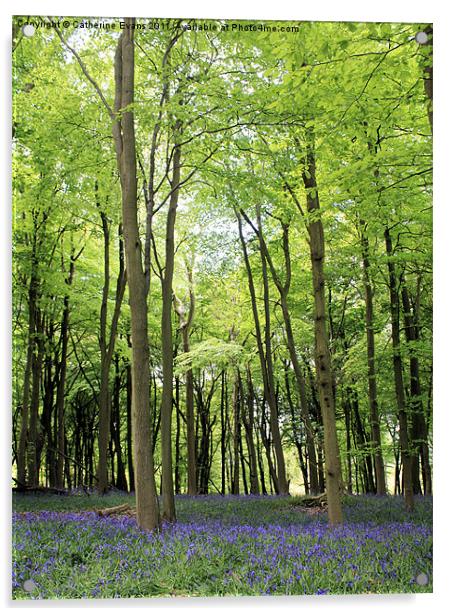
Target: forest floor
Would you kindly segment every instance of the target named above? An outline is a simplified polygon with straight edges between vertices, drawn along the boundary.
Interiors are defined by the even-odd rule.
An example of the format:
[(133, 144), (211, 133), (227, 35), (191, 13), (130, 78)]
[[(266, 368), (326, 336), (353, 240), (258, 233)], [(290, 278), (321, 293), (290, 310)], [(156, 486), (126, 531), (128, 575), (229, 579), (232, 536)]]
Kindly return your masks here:
[(169, 596), (280, 595), (432, 592), (432, 498), (418, 497), (413, 514), (406, 513), (400, 497), (344, 496), (345, 525), (332, 529), (327, 527), (327, 512), (303, 509), (295, 497), (255, 496), (236, 496), (176, 497), (178, 521), (175, 525), (164, 525), (160, 533), (151, 534), (138, 529), (132, 516), (99, 517), (94, 509), (126, 503), (134, 504), (134, 496), (116, 492), (103, 497), (83, 493), (69, 496), (27, 495), (13, 494), (12, 593), (14, 599), (111, 598)]

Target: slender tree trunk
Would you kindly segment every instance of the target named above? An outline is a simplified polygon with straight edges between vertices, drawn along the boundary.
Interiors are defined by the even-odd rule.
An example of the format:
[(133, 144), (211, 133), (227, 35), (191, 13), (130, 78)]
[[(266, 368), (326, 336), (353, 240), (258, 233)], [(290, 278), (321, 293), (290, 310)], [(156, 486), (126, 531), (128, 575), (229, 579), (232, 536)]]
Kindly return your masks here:
[[(244, 403), (244, 396), (243, 399), (243, 409), (242, 414), (245, 430), (247, 447), (249, 454), (250, 490), (251, 494), (260, 494), (260, 490), (258, 478), (257, 458), (256, 453), (254, 439), (254, 395), (252, 377), (249, 366), (247, 366), (247, 406)], [(247, 407), (247, 418), (245, 409)]]
[[(54, 392), (55, 380), (53, 376), (53, 368), (52, 353), (47, 349), (44, 361), (44, 369), (43, 384), (44, 392), (42, 418), (42, 423), (44, 431), (46, 443), (46, 467), (48, 478), (48, 483), (50, 487), (56, 487), (55, 447), (55, 443), (53, 437), (52, 423), (54, 412)], [(49, 346), (53, 345), (53, 337), (54, 327), (52, 321), (46, 329), (46, 336)]]
[(126, 368), (126, 398), (127, 420), (127, 463), (129, 483), (130, 492), (135, 490), (133, 458), (132, 431), (132, 375), (131, 366), (129, 363)]
[(323, 453), (324, 447), (323, 440), (323, 427), (321, 410), (319, 402), (317, 398), (317, 392), (315, 384), (315, 380), (312, 369), (309, 362), (305, 356), (304, 358), (304, 362), (307, 371), (311, 395), (312, 403), (314, 411), (314, 416), (318, 426), (317, 433), (317, 458), (318, 470), (319, 492), (322, 493), (325, 491), (324, 462), (323, 464), (324, 457)]
[(226, 388), (226, 374), (224, 369), (221, 374), (221, 398), (220, 409), (221, 431), (221, 439), (220, 443), (221, 447), (221, 492), (224, 496), (226, 492), (226, 441), (227, 427), (226, 422), (227, 406), (226, 395), (227, 397)]
[(277, 494), (279, 493), (278, 488), (278, 480), (276, 470), (272, 459), (271, 444), (270, 436), (267, 435), (266, 430), (265, 405), (265, 399), (263, 399), (262, 404), (260, 431), (261, 438), (265, 451), (268, 467), (270, 477), (270, 481), (274, 488)]
[[(173, 480), (172, 457), (172, 412), (173, 390), (173, 359), (172, 336), (172, 289), (174, 266), (175, 247), (174, 234), (179, 192), (181, 156), (181, 147), (176, 143), (174, 147), (173, 170), (171, 184), (171, 194), (166, 225), (166, 232), (165, 267), (162, 282), (162, 313), (161, 328), (162, 350), (163, 382), (161, 408), (161, 445), (162, 467), (162, 493), (163, 499), (162, 518), (173, 523), (176, 519)], [(174, 136), (177, 141), (179, 139), (180, 129), (180, 124), (177, 120)]]
[(393, 365), (396, 397), (398, 409), (399, 429), (399, 435), (401, 454), (401, 460), (403, 468), (403, 479), (405, 503), (407, 511), (412, 511), (414, 507), (411, 454), (409, 445), (408, 426), (404, 386), (401, 351), (400, 346), (400, 311), (398, 289), (398, 282), (395, 269), (395, 265), (393, 261), (393, 247), (390, 232), (387, 226), (384, 232), (385, 243), (388, 260), (391, 322), (392, 333), (393, 361)]
[(267, 492), (265, 478), (265, 472), (262, 454), (262, 450), (258, 433), (256, 430), (256, 449), (258, 466), (260, 479), (261, 489), (262, 494), (266, 496)]
[[(65, 431), (65, 392), (67, 365), (67, 351), (68, 345), (69, 323), (70, 308), (69, 303), (69, 297), (67, 294), (64, 298), (62, 322), (61, 323), (61, 355), (57, 388), (56, 401), (57, 435), (56, 444), (57, 442), (57, 453), (56, 484), (57, 488), (64, 489), (64, 452), (66, 436)], [(72, 283), (74, 272), (74, 258), (72, 253), (71, 255), (68, 276), (65, 283), (70, 287)]]
[(302, 418), (306, 432), (306, 441), (308, 457), (308, 463), (310, 483), (309, 490), (311, 494), (319, 494), (319, 487), (317, 463), (313, 427), (310, 419), (307, 400), (305, 382), (297, 356), (294, 343), (294, 338), (291, 324), (291, 320), (286, 303), (281, 301), (285, 324), (287, 340), (287, 344), (298, 387)]
[(146, 284), (141, 255), (141, 246), (137, 216), (137, 187), (134, 119), (133, 110), (126, 110), (134, 101), (134, 18), (125, 18), (127, 27), (122, 33), (117, 46), (115, 60), (115, 80), (116, 88), (115, 109), (116, 119), (113, 128), (122, 193), (122, 212), (131, 322), (132, 346), (132, 422), (136, 501), (138, 526), (151, 531), (159, 526), (159, 512), (154, 473), (149, 395), (150, 378), (146, 290)]
[[(193, 373), (191, 367), (185, 372), (186, 389), (186, 418), (187, 440), (187, 466), (188, 488), (188, 494), (193, 495), (197, 494), (197, 488), (196, 479), (197, 475), (196, 462), (195, 439), (194, 404), (194, 396)], [(187, 267), (188, 278), (190, 287), (189, 294), (190, 298), (189, 303), (188, 315), (186, 317), (186, 311), (180, 300), (174, 294), (174, 307), (179, 319), (180, 329), (182, 334), (183, 350), (187, 354), (190, 350), (189, 336), (194, 316), (195, 304), (195, 299), (192, 281), (192, 271), (190, 267)]]
[(110, 275), (110, 257), (109, 253), (110, 237), (110, 229), (109, 222), (105, 213), (101, 208), (98, 198), (98, 184), (96, 180), (95, 187), (96, 204), (100, 214), (102, 225), (104, 249), (104, 279), (100, 312), (100, 331), (99, 342), (101, 359), (100, 376), (99, 407), (99, 432), (98, 437), (99, 457), (97, 470), (98, 484), (97, 488), (100, 494), (104, 494), (108, 488), (108, 443), (110, 436), (110, 411), (109, 388), (109, 372), (110, 366), (106, 360), (107, 350), (107, 317), (109, 293)]
[(119, 368), (119, 358), (118, 354), (115, 354), (114, 364), (115, 368), (114, 377), (113, 404), (113, 416), (114, 440), (117, 462), (117, 470), (116, 487), (121, 490), (126, 491), (128, 489), (122, 452), (121, 441), (121, 424), (120, 401), (121, 379)]
[(272, 353), (271, 336), (270, 301), (267, 267), (266, 261), (261, 244), (262, 233), (261, 216), (260, 207), (257, 205), (257, 222), (259, 231), (264, 297), (265, 331), (264, 331), (265, 352), (267, 371), (268, 393), (268, 404), (270, 412), (270, 425), (277, 466), (278, 492), (283, 495), (289, 494), (289, 488), (286, 473), (285, 459), (282, 446), (276, 400), (274, 382), (274, 374)]
[(421, 458), (424, 494), (432, 494), (432, 488), (431, 469), (429, 456), (428, 435), (427, 427), (422, 400), (422, 394), (420, 378), (419, 360), (415, 352), (415, 344), (419, 339), (418, 327), (416, 326), (414, 317), (411, 312), (411, 304), (406, 286), (403, 284), (401, 293), (404, 317), (405, 333), (409, 348), (410, 389), (411, 397), (412, 426), (413, 432), (414, 445), (417, 449), (415, 456), (415, 465), (418, 469), (419, 460), (417, 458)]
[(373, 290), (370, 277), (369, 244), (365, 228), (366, 226), (364, 221), (360, 219), (362, 253), (364, 286), (365, 294), (365, 319), (366, 329), (367, 351), (368, 383), (368, 392), (372, 440), (371, 447), (374, 453), (377, 495), (386, 495), (386, 485), (384, 463), (382, 453), (379, 410), (378, 410), (375, 356), (374, 322), (373, 311)]
[(368, 449), (368, 438), (360, 415), (358, 395), (351, 388), (347, 388), (347, 394), (349, 399), (349, 403), (352, 407), (355, 423), (355, 431), (357, 439), (358, 448), (362, 453), (363, 461), (362, 470), (365, 480), (365, 493), (375, 493), (376, 489), (373, 474), (372, 456)]
[(26, 471), (28, 432), (30, 397), (30, 388), (35, 341), (36, 315), (37, 287), (38, 283), (36, 271), (36, 240), (34, 236), (33, 242), (32, 255), (32, 268), (28, 292), (28, 327), (27, 356), (24, 374), (23, 391), (21, 414), (21, 424), (17, 456), (17, 479), (19, 487), (23, 488), (26, 484)]
[(265, 325), (265, 349), (263, 345), (254, 284), (246, 243), (243, 233), (241, 216), (236, 209), (235, 212), (238, 223), (239, 234), (247, 273), (253, 315), (254, 319), (257, 344), (262, 373), (265, 396), (270, 412), (270, 426), (273, 440), (275, 441), (275, 445), (277, 462), (276, 484), (278, 492), (282, 494), (288, 494), (288, 486), (278, 420), (274, 389), (270, 332), (269, 294), (268, 287), (268, 281), (266, 269), (266, 260), (262, 257), (262, 263), (264, 283)]
[[(290, 410), (293, 436), (298, 455), (299, 463), (303, 478), (305, 495), (310, 493), (309, 481), (306, 464), (304, 462), (304, 457), (302, 443), (302, 438), (299, 427), (297, 424), (297, 419), (291, 393), (289, 374), (289, 361), (284, 362), (284, 368), (285, 386), (287, 399)], [(309, 457), (306, 454), (306, 459)], [(316, 458), (316, 451), (315, 453), (315, 460)]]
[[(304, 378), (300, 366), (296, 351), (288, 303), (288, 295), (291, 284), (291, 260), (289, 242), (289, 225), (282, 222), (283, 236), (283, 248), (285, 263), (285, 282), (283, 283), (277, 272), (263, 236), (263, 232), (261, 224), (260, 211), (257, 206), (257, 217), (259, 226), (256, 230), (259, 238), (261, 253), (267, 261), (269, 266), (274, 283), (279, 292), (280, 298), (280, 303), (284, 320), (287, 346), (295, 375), (298, 388), (301, 411), (301, 415), (306, 431), (306, 435), (311, 493), (317, 494), (319, 489), (318, 482), (317, 464), (313, 428), (310, 419)], [(248, 223), (252, 222), (248, 219)]]
[(107, 338), (108, 299), (110, 280), (110, 260), (109, 251), (110, 241), (109, 224), (105, 212), (100, 209), (100, 203), (96, 203), (101, 214), (104, 242), (104, 280), (100, 318), (100, 336), (99, 340), (101, 359), (99, 403), (99, 434), (98, 438), (99, 456), (97, 473), (98, 481), (98, 493), (103, 494), (108, 490), (108, 443), (110, 436), (110, 426), (111, 422), (110, 413), (111, 406), (110, 399), (109, 374), (114, 352), (117, 334), (117, 329), (126, 282), (126, 274), (125, 274), (121, 224), (119, 228), (119, 270), (116, 287), (115, 305), (111, 323), (109, 336)]
[(30, 414), (27, 455), (28, 455), (29, 482), (30, 486), (39, 486), (39, 480), (40, 441), (39, 426), (39, 415), (40, 393), (41, 377), (43, 358), (43, 328), (42, 317), (38, 308), (36, 311), (36, 335), (37, 333), (36, 349), (32, 361), (32, 385), (30, 409)]
[(180, 494), (180, 435), (181, 431), (180, 412), (180, 380), (179, 376), (175, 376), (175, 397), (176, 419), (175, 453), (175, 464), (174, 471), (175, 481), (174, 485), (175, 495)]
[(239, 450), (240, 410), (240, 403), (238, 383), (238, 378), (235, 374), (232, 393), (233, 424), (233, 466), (232, 489), (232, 494), (240, 494), (240, 467)]
[(326, 315), (324, 267), (325, 249), (324, 234), (322, 222), (319, 216), (320, 206), (316, 182), (316, 168), (313, 131), (309, 130), (307, 148), (306, 167), (303, 172), (303, 180), (307, 197), (307, 210), (310, 215), (314, 215), (308, 226), (315, 308), (315, 358), (320, 404), (322, 414), (324, 430), (324, 443), (326, 474), (326, 484), (329, 524), (334, 525), (342, 523), (343, 519), (340, 494), (341, 486), (341, 471), (335, 414), (335, 406), (331, 360), (326, 325)]
[(343, 405), (345, 416), (346, 438), (346, 448), (347, 470), (347, 490), (349, 494), (352, 494), (352, 470), (351, 447), (351, 407), (346, 398)]
[(426, 57), (427, 59), (427, 65), (425, 68), (424, 88), (428, 99), (428, 118), (432, 133), (433, 127), (433, 67), (432, 60), (433, 52), (432, 54), (433, 44), (433, 24), (426, 26), (425, 31), (428, 36), (428, 40), (425, 47), (427, 51)]
[(248, 461), (246, 459), (244, 454), (243, 443), (241, 427), (241, 423), (240, 422), (238, 432), (239, 452), (241, 467), (242, 478), (243, 484), (243, 490), (245, 495), (248, 495), (249, 493), (247, 478), (246, 473), (246, 463), (249, 467)]

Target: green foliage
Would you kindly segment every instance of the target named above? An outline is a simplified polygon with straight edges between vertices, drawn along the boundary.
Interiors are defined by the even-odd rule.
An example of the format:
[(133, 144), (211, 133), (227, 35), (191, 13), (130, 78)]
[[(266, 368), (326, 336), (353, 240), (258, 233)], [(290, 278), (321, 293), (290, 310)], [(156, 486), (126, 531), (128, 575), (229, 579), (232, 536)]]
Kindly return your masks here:
[[(313, 298), (307, 225), (322, 218), (326, 244), (326, 291), (330, 339), (336, 382), (337, 416), (343, 454), (346, 450), (343, 403), (347, 389), (357, 393), (365, 430), (369, 431), (364, 285), (362, 263), (362, 236), (368, 239), (369, 273), (373, 291), (378, 391), (387, 463), (391, 465), (397, 415), (390, 349), (390, 310), (384, 230), (390, 228), (395, 250), (390, 258), (409, 295), (420, 335), (417, 340), (400, 346), (407, 384), (410, 356), (419, 358), (423, 408), (429, 423), (432, 352), (432, 240), (431, 191), (432, 146), (423, 76), (429, 62), (427, 49), (413, 40), (419, 24), (339, 23), (282, 23), (296, 28), (289, 33), (216, 30), (208, 34), (187, 30), (166, 53), (181, 24), (172, 19), (165, 31), (136, 32), (135, 120), (138, 167), (138, 215), (144, 251), (146, 235), (152, 149), (154, 157), (152, 236), (148, 313), (151, 366), (156, 385), (154, 414), (159, 404), (161, 364), (161, 276), (164, 266), (165, 237), (172, 152), (175, 141), (182, 141), (182, 181), (177, 215), (174, 293), (187, 301), (189, 288), (185, 261), (191, 263), (196, 307), (190, 335), (191, 351), (182, 355), (179, 333), (174, 336), (176, 375), (182, 383), (184, 373), (191, 367), (207, 389), (224, 369), (229, 375), (250, 366), (257, 397), (262, 398), (263, 379), (258, 361), (255, 328), (235, 212), (243, 210), (255, 226), (257, 204), (261, 208), (263, 233), (277, 274), (284, 282), (286, 271), (280, 223), (289, 224), (291, 277), (288, 301), (296, 349), (308, 383), (307, 400), (315, 423)], [(13, 54), (13, 154), (14, 250), (13, 273), (14, 369), (13, 401), (17, 432), (27, 354), (29, 289), (32, 276), (37, 280), (37, 306), (44, 323), (44, 354), (52, 359), (52, 378), (57, 379), (57, 365), (61, 350), (59, 337), (65, 297), (70, 304), (70, 328), (66, 401), (69, 437), (76, 433), (74, 410), (79, 392), (88, 392), (95, 406), (100, 370), (99, 325), (104, 277), (104, 253), (101, 212), (106, 215), (110, 236), (110, 281), (107, 302), (109, 315), (114, 307), (119, 258), (120, 188), (111, 130), (111, 119), (75, 59), (52, 29), (41, 28), (30, 38), (22, 37)], [(113, 65), (117, 34), (69, 29), (63, 34), (77, 51), (111, 106), (114, 99)], [(282, 427), (288, 456), (294, 454), (292, 430), (286, 399), (283, 362), (288, 356), (279, 292), (270, 282), (270, 323)], [(261, 255), (254, 229), (244, 221), (243, 226), (258, 303), (259, 320), (264, 323)], [(315, 134), (316, 182), (308, 194), (319, 197), (320, 209), (307, 215), (302, 175), (312, 180), (305, 161), (308, 135)], [(126, 296), (122, 305), (117, 344), (122, 374), (130, 358), (130, 313)], [(71, 286), (66, 283), (71, 259), (80, 249)], [(120, 397), (123, 421), (127, 396), (122, 378)], [(213, 395), (213, 415), (218, 412), (219, 395)], [(293, 386), (294, 404), (298, 412), (299, 394)]]

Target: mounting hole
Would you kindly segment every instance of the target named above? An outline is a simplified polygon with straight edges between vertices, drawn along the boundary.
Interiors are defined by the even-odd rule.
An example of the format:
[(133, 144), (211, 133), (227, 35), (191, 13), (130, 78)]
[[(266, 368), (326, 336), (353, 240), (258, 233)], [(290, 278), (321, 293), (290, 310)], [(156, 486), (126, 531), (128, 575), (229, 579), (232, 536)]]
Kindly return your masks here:
[(33, 580), (29, 579), (24, 581), (23, 586), (24, 590), (28, 592), (32, 592), (37, 589), (37, 586)]
[(421, 573), (417, 575), (416, 579), (416, 583), (421, 586), (426, 586), (428, 583), (429, 582), (429, 578), (427, 574), (425, 573)]
[(415, 39), (418, 44), (425, 44), (428, 42), (429, 38), (427, 33), (423, 31), (419, 31), (421, 32), (417, 32), (415, 36)]
[(22, 27), (22, 31), (25, 37), (31, 37), (34, 35), (35, 31), (35, 27), (31, 24), (27, 24)]

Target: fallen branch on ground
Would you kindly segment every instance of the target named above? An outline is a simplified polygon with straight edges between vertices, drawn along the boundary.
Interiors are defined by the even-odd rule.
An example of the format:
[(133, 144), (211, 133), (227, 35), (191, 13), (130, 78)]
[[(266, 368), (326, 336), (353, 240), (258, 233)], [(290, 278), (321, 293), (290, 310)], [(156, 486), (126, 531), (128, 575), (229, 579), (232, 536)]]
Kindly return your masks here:
[(322, 493), (318, 495), (308, 495), (297, 497), (296, 498), (292, 506), (299, 506), (307, 508), (320, 507), (327, 507), (327, 497), (326, 493)]
[(103, 509), (95, 509), (95, 512), (101, 517), (107, 517), (113, 515), (136, 515), (136, 508), (131, 507), (127, 502), (123, 504)]

